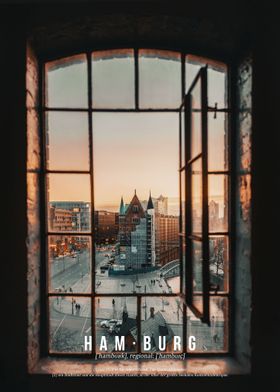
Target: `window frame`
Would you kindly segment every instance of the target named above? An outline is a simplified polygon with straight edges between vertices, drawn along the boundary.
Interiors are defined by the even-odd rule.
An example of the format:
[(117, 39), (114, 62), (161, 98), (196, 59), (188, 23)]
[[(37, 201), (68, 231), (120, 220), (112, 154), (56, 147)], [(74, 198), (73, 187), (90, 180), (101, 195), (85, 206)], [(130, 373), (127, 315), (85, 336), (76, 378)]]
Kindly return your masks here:
[[(45, 284), (41, 284), (41, 307), (42, 311), (40, 324), (42, 332), (40, 336), (41, 354), (53, 357), (64, 357), (93, 358), (96, 352), (95, 339), (95, 299), (99, 297), (137, 297), (137, 315), (141, 313), (141, 297), (182, 297), (182, 265), (180, 272), (180, 293), (163, 293), (129, 293), (125, 294), (119, 293), (95, 293), (95, 252), (94, 231), (95, 227), (94, 214), (94, 173), (93, 162), (92, 113), (97, 112), (136, 113), (140, 112), (145, 113), (153, 112), (157, 113), (166, 112), (179, 113), (180, 107), (172, 109), (168, 108), (139, 108), (139, 49), (152, 49), (180, 53), (181, 65), (181, 95), (183, 100), (185, 96), (185, 67), (187, 52), (181, 50), (143, 46), (139, 47), (123, 47), (119, 46), (115, 48), (107, 47), (84, 50), (56, 56), (46, 57), (40, 60), (39, 101), (41, 148), (40, 196), (41, 200), (40, 215), (43, 228), (41, 235), (42, 240), (41, 277)], [(48, 298), (58, 296), (48, 292), (49, 273), (48, 268), (48, 239), (50, 235), (86, 236), (91, 237), (91, 273), (92, 289), (90, 293), (78, 293), (70, 296), (77, 297), (86, 297), (91, 299), (92, 353), (49, 352), (49, 313)], [(47, 183), (46, 178), (47, 174), (90, 174), (91, 210), (91, 230), (87, 232), (53, 232), (48, 229), (47, 196)], [(46, 137), (45, 116), (46, 112), (84, 112), (88, 114), (89, 145), (89, 155), (90, 161), (89, 170), (52, 170), (47, 168), (46, 153)], [(92, 103), (92, 53), (97, 50), (132, 49), (134, 53), (134, 77), (135, 99), (135, 108), (108, 108), (93, 108)], [(45, 106), (45, 63), (81, 54), (86, 54), (87, 72), (88, 108), (53, 108)], [(233, 314), (231, 297), (232, 293), (232, 264), (233, 260), (232, 247), (233, 238), (231, 230), (228, 230), (229, 248), (228, 294), (220, 292), (216, 295), (221, 296), (228, 295), (228, 323), (229, 328), (228, 339), (228, 352), (213, 352), (209, 353), (191, 352), (186, 349), (187, 343), (187, 305), (183, 298), (183, 351), (187, 357), (220, 356), (231, 356), (233, 352), (232, 337)], [(227, 124), (228, 142), (227, 146), (228, 154), (228, 169), (224, 174), (229, 174), (229, 178), (233, 178), (230, 166), (231, 158), (231, 129), (230, 120)], [(229, 180), (228, 193), (228, 223), (230, 228), (230, 213), (234, 200), (230, 191), (231, 187)], [(137, 344), (138, 348), (137, 353), (141, 353), (141, 321), (138, 316), (137, 326), (138, 335)], [(227, 92), (229, 92), (230, 68), (229, 64), (225, 63), (227, 67)], [(218, 112), (223, 110), (208, 107), (208, 111)], [(69, 296), (69, 293), (60, 293), (59, 296)], [(228, 104), (230, 108), (230, 94), (228, 93)], [(182, 255), (180, 251), (180, 264), (182, 264)], [(206, 62), (209, 58), (203, 58)]]

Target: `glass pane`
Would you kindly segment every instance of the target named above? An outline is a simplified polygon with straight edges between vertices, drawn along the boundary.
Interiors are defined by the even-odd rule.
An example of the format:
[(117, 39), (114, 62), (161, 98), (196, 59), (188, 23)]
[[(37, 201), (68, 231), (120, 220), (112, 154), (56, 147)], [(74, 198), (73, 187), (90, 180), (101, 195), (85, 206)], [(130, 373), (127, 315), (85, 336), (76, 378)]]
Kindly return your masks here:
[(185, 171), (183, 171), (180, 173), (181, 177), (181, 215), (182, 229), (182, 233), (186, 232), (185, 231), (186, 219), (186, 198), (185, 179), (185, 175), (186, 175)]
[(227, 107), (226, 100), (226, 67), (222, 65), (217, 65), (217, 67), (208, 67), (208, 105), (213, 108), (217, 102), (217, 108), (223, 108)]
[(228, 237), (224, 236), (210, 236), (209, 239), (210, 264), (210, 284), (211, 290), (218, 291), (228, 291), (228, 284), (229, 264), (228, 266), (229, 256)]
[(51, 170), (89, 170), (89, 157), (88, 134), (88, 114), (76, 112), (47, 112), (46, 121), (47, 167)]
[[(210, 326), (200, 321), (192, 312), (188, 307), (187, 312), (187, 351), (191, 353), (204, 352), (224, 352), (228, 351), (228, 299), (221, 297), (210, 297)], [(195, 337), (195, 345), (193, 342), (194, 339), (190, 337)]]
[(201, 82), (201, 78), (200, 76), (196, 83), (191, 92), (192, 100), (192, 109), (201, 109), (201, 87), (202, 89)]
[(221, 232), (228, 231), (228, 175), (208, 175), (208, 189), (209, 211), (209, 232)]
[(188, 91), (190, 86), (201, 67), (208, 65), (208, 70), (207, 74), (208, 80), (208, 105), (213, 108), (217, 102), (218, 108), (223, 108), (227, 107), (227, 68), (225, 64), (210, 59), (194, 56), (189, 54), (186, 58), (186, 94)]
[(133, 352), (137, 351), (137, 301), (135, 297), (97, 297), (95, 301), (96, 318), (95, 322), (96, 332), (96, 352), (100, 354), (106, 352)]
[(182, 100), (181, 95), (181, 60), (180, 53), (167, 51), (146, 49), (139, 51), (139, 99), (141, 108), (178, 108), (180, 105)]
[(49, 230), (55, 232), (66, 231), (89, 231), (91, 226), (90, 223), (90, 176), (82, 174), (49, 174), (46, 179), (47, 181), (48, 209), (48, 222)]
[(90, 347), (85, 345), (86, 342), (85, 337), (90, 338), (91, 322), (91, 298), (72, 296), (58, 296), (49, 298), (49, 312), (50, 318), (49, 322), (50, 332), (50, 337), (49, 346), (50, 352), (56, 353), (63, 352), (79, 353), (92, 351)]
[(85, 108), (88, 106), (87, 87), (87, 71), (86, 56), (84, 55), (75, 56), (66, 58), (47, 63), (45, 67), (46, 75), (46, 106), (52, 108), (59, 108), (63, 107), (68, 108)]
[(201, 64), (194, 63), (190, 62), (189, 57), (190, 56), (186, 56), (185, 71), (186, 84), (185, 89), (186, 87), (185, 92), (188, 93), (188, 91), (195, 78), (199, 71), (201, 67)]
[(181, 160), (180, 165), (181, 167), (185, 165), (186, 161), (185, 154), (186, 154), (185, 145), (185, 112), (184, 110), (180, 112), (180, 126), (181, 144)]
[(91, 292), (91, 244), (90, 237), (84, 236), (77, 237), (65, 236), (49, 236), (48, 246), (49, 264), (48, 270), (49, 272), (49, 291), (52, 292), (76, 293)]
[(178, 353), (183, 351), (183, 333), (182, 329), (183, 321), (183, 303), (179, 297), (143, 297), (141, 304), (141, 352), (153, 352)]
[(203, 242), (197, 241), (192, 241), (192, 260), (193, 280), (193, 291), (194, 293), (198, 293), (203, 291), (203, 273), (202, 268), (203, 264), (202, 243)]
[(95, 173), (95, 215), (97, 223), (95, 227), (96, 263), (96, 288), (98, 293), (168, 293), (171, 289), (168, 284), (168, 279), (175, 278), (179, 283), (179, 232), (178, 135), (178, 114), (174, 113), (94, 113), (93, 118), (93, 150)]
[(195, 157), (202, 152), (202, 129), (201, 114), (196, 112), (195, 114), (193, 111), (192, 115), (191, 126), (191, 158)]
[(191, 170), (192, 175), (191, 179), (192, 185), (191, 184), (192, 190), (192, 212), (191, 210), (192, 216), (192, 233), (201, 234), (202, 232), (202, 159), (200, 158), (191, 164)]
[(228, 166), (228, 144), (227, 121), (227, 116), (223, 113), (217, 113), (215, 119), (213, 113), (208, 113), (208, 171), (220, 171), (227, 170)]
[(94, 108), (135, 108), (134, 65), (134, 55), (133, 50), (123, 49), (121, 50), (115, 50), (97, 51), (92, 54), (92, 82), (93, 104)]

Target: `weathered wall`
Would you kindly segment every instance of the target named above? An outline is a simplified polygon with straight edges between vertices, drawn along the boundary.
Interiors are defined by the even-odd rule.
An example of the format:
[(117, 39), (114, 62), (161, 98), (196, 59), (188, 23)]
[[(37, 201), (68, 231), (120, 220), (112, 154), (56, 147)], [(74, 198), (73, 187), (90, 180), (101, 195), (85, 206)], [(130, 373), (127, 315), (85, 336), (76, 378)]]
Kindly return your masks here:
[(235, 285), (234, 289), (235, 305), (235, 351), (239, 360), (246, 369), (250, 370), (250, 356), (251, 352), (250, 341), (251, 305), (251, 232), (251, 157), (252, 133), (252, 57), (247, 56), (239, 63), (237, 71), (237, 112), (236, 149), (235, 153), (236, 163), (236, 176), (235, 180), (236, 188), (235, 192), (236, 198), (235, 212), (236, 232), (235, 257), (234, 261), (235, 275)]
[(24, 21), (19, 17), (14, 17), (13, 22), (0, 12), (0, 33), (1, 59), (0, 63), (1, 89), (0, 117), (2, 170), (1, 172), (2, 226), (5, 230), (4, 240), (1, 244), (3, 253), (1, 259), (1, 287), (3, 291), (1, 298), (1, 306), (2, 310), (1, 319), (2, 332), (1, 337), (1, 356), (2, 360), (1, 371), (1, 384), (6, 378), (10, 390), (14, 386), (25, 388), (27, 369), (27, 262), (26, 248), (27, 228), (26, 203), (26, 142), (26, 110), (25, 105), (26, 97), (25, 90), (26, 44)]
[(31, 370), (38, 360), (40, 353), (39, 341), (40, 319), (40, 228), (40, 199), (39, 195), (40, 185), (40, 145), (38, 104), (39, 72), (37, 60), (30, 46), (28, 44), (27, 50), (26, 85), (26, 112), (27, 125), (26, 132), (28, 133), (27, 142), (27, 226), (28, 232), (27, 243), (28, 272), (27, 270), (28, 290), (28, 369)]

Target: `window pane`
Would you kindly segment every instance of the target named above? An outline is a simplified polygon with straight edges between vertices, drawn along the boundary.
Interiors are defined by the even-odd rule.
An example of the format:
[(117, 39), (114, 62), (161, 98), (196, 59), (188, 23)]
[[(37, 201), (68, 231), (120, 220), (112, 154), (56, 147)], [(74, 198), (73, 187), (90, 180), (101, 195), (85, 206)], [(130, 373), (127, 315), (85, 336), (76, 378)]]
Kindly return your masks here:
[(193, 111), (192, 116), (191, 137), (191, 158), (193, 158), (202, 152), (202, 131), (201, 114), (199, 113), (194, 113)]
[(221, 232), (228, 231), (228, 175), (208, 175), (208, 189), (209, 211), (209, 232)]
[(185, 92), (188, 93), (190, 87), (199, 71), (201, 67), (201, 64), (198, 64), (190, 61), (190, 57), (188, 56), (186, 56), (185, 70), (186, 88)]
[(191, 168), (192, 178), (191, 176), (192, 186), (191, 184), (192, 190), (192, 212), (191, 210), (192, 216), (192, 233), (201, 234), (202, 232), (202, 159), (200, 158), (192, 163)]
[(209, 239), (210, 264), (210, 280), (211, 290), (218, 291), (228, 291), (228, 284), (229, 264), (228, 266), (229, 256), (228, 237), (224, 236), (210, 236)]
[[(88, 333), (91, 328), (91, 298), (72, 296), (58, 296), (49, 298), (49, 312), (50, 318), (49, 322), (50, 330), (50, 337), (49, 346), (50, 352), (55, 353), (65, 352), (78, 353), (85, 352), (84, 342), (85, 344), (85, 335), (92, 335)], [(87, 350), (87, 352), (91, 352), (91, 350)]]
[(48, 174), (47, 179), (48, 207), (48, 220), (49, 230), (54, 232), (67, 231), (90, 231), (90, 176), (82, 174)]
[(47, 168), (51, 170), (89, 170), (89, 157), (88, 134), (88, 114), (76, 112), (47, 112), (46, 119)]
[(135, 108), (134, 71), (134, 55), (133, 50), (124, 49), (122, 50), (117, 50), (97, 51), (92, 54), (92, 82), (93, 104), (94, 108)]
[(216, 64), (218, 65), (213, 67), (209, 66), (208, 69), (208, 105), (213, 108), (217, 102), (217, 108), (223, 108), (227, 107), (226, 100), (226, 70), (225, 66)]
[(61, 59), (46, 64), (46, 106), (52, 108), (59, 108), (63, 107), (68, 108), (86, 108), (88, 104), (87, 97), (87, 72), (86, 55), (80, 55)]
[(96, 265), (97, 293), (169, 293), (168, 279), (176, 277), (178, 291), (179, 289), (179, 231), (178, 136), (178, 114), (174, 113), (93, 113), (93, 135), (95, 179), (95, 217)]
[[(117, 352), (121, 351), (126, 352), (133, 352), (137, 351), (137, 301), (135, 297), (99, 297), (95, 299), (95, 310), (96, 318), (95, 322), (96, 332), (96, 353), (113, 352)], [(115, 346), (115, 341), (117, 337), (121, 344), (123, 338), (123, 346)]]
[(181, 58), (179, 53), (166, 51), (145, 49), (139, 51), (139, 92), (140, 108), (178, 108), (180, 105), (182, 100), (181, 95)]
[(208, 171), (220, 171), (227, 170), (228, 166), (228, 144), (227, 121), (227, 116), (223, 113), (217, 113), (215, 119), (213, 113), (208, 113)]
[(195, 56), (191, 55), (186, 55), (186, 94), (194, 79), (201, 67), (208, 65), (208, 70), (207, 74), (208, 80), (208, 105), (213, 108), (217, 102), (218, 108), (223, 108), (227, 107), (227, 69), (225, 64), (209, 59)]
[(49, 291), (52, 292), (82, 293), (91, 291), (91, 244), (90, 237), (82, 236), (78, 237), (64, 236), (49, 236), (48, 246), (49, 262)]
[[(141, 352), (153, 352), (178, 353), (183, 351), (183, 333), (182, 329), (183, 321), (183, 303), (179, 297), (143, 297), (141, 304)], [(145, 345), (145, 335), (147, 340)]]
[(203, 274), (202, 269), (203, 261), (202, 246), (202, 242), (198, 241), (192, 241), (192, 260), (193, 280), (193, 292), (196, 293), (202, 292), (203, 288)]
[(194, 351), (188, 343), (188, 352), (192, 353), (203, 352), (224, 352), (228, 351), (228, 302), (227, 298), (219, 297), (210, 297), (210, 326), (202, 322), (193, 314), (189, 308), (187, 310), (187, 342), (189, 342), (191, 336), (194, 336), (196, 340), (196, 346)]

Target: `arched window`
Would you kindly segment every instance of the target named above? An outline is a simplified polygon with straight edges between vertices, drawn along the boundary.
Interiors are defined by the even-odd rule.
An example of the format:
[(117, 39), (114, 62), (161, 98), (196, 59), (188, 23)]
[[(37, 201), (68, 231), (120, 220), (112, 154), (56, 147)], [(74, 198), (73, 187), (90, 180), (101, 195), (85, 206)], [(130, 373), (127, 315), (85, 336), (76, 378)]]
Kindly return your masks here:
[[(46, 231), (46, 295), (48, 353), (53, 355), (68, 354), (92, 355), (96, 353), (122, 351), (115, 343), (115, 337), (124, 336), (126, 353), (161, 352), (158, 336), (166, 336), (166, 347), (163, 352), (198, 354), (207, 352), (213, 354), (230, 352), (231, 298), (231, 254), (230, 201), (231, 165), (230, 158), (228, 73), (226, 64), (175, 51), (139, 48), (95, 51), (47, 62), (44, 66), (44, 83), (42, 91), (42, 118), (44, 138), (44, 175)], [(102, 225), (107, 228), (106, 236), (96, 235)], [(154, 336), (151, 344), (145, 336)], [(138, 213), (137, 221), (129, 214)]]

